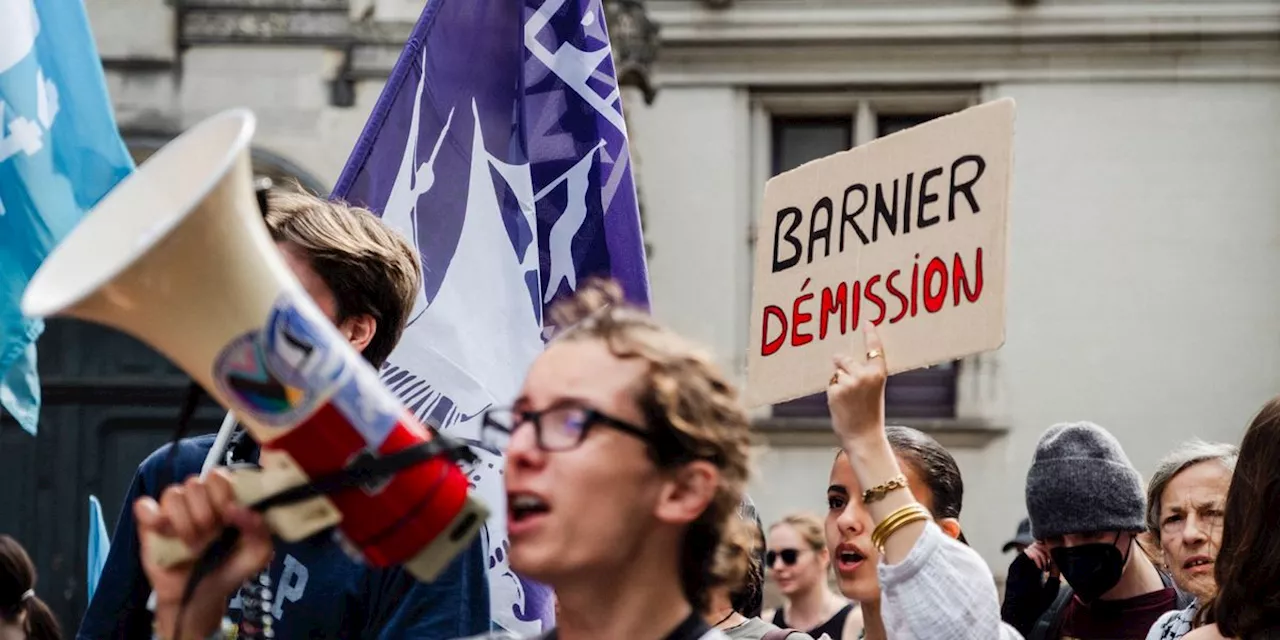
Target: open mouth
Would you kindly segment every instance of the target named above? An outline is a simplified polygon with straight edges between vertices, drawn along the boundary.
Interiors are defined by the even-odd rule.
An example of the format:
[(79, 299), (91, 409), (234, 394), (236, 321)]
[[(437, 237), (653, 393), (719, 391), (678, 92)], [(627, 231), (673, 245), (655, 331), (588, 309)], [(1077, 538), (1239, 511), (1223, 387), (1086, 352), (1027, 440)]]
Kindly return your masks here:
[(1194, 569), (1198, 567), (1205, 567), (1213, 564), (1213, 560), (1205, 556), (1194, 556), (1186, 561), (1184, 564), (1184, 569)]
[(509, 521), (513, 523), (521, 523), (548, 512), (550, 507), (540, 497), (530, 494), (510, 494), (508, 498)]
[(851, 546), (841, 545), (838, 549), (836, 554), (838, 571), (847, 572), (854, 570), (866, 560), (866, 556), (855, 547)]

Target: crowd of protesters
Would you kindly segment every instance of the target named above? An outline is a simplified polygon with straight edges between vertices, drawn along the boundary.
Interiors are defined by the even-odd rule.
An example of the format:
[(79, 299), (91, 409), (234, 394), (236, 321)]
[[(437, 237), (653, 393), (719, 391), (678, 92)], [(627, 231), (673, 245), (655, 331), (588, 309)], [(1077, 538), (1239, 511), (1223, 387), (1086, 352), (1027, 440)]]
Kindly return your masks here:
[[(537, 637), (561, 640), (777, 640), (1128, 639), (1280, 638), (1280, 398), (1264, 405), (1238, 445), (1194, 441), (1172, 450), (1146, 483), (1108, 430), (1088, 422), (1056, 424), (1043, 433), (1025, 479), (1027, 518), (1005, 551), (1015, 551), (1002, 599), (990, 568), (968, 544), (961, 521), (965, 484), (948, 450), (920, 431), (885, 424), (884, 393), (889, 358), (873, 326), (866, 326), (866, 351), (836, 357), (827, 394), (836, 448), (826, 488), (826, 517), (797, 513), (764, 527), (744, 491), (751, 473), (749, 420), (733, 386), (708, 353), (627, 304), (615, 284), (591, 281), (555, 309), (552, 320), (561, 329), (529, 369), (513, 404), (484, 413), (484, 438), (504, 450), (511, 568), (554, 589), (557, 627)], [(201, 639), (243, 636), (231, 603), (281, 555), (331, 552), (275, 543), (261, 516), (236, 503), (225, 468), (167, 483), (137, 481), (113, 550), (122, 583), (105, 574), (79, 637)], [(279, 199), (268, 221), (291, 266), (348, 338), (376, 364), (398, 339), (422, 273), (411, 252), (386, 240), (375, 217), (293, 196)], [(294, 611), (267, 635), (282, 637), (503, 637), (475, 619), (488, 608), (487, 593), (463, 554), (433, 591), (395, 572), (372, 572), (340, 564), (310, 575), (312, 608)], [(57, 626), (35, 593), (35, 570), (17, 542), (0, 537), (0, 638), (59, 638)], [(240, 530), (239, 542), (216, 570), (193, 581), (191, 564), (158, 566), (147, 551), (154, 534), (178, 538), (194, 551), (204, 549), (230, 527)], [(772, 612), (762, 610), (766, 579), (774, 579), (784, 603)], [(353, 274), (368, 278), (360, 290), (343, 284)], [(367, 251), (373, 243), (393, 250)]]

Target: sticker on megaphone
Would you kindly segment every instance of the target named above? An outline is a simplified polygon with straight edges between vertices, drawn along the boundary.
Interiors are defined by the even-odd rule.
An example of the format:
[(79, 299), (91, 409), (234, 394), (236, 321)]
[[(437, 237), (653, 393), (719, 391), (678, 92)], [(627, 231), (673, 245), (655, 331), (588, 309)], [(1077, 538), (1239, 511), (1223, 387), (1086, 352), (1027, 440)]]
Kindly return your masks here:
[[(264, 325), (231, 341), (215, 359), (214, 380), (237, 414), (282, 430), (281, 435), (262, 441), (264, 456), (284, 452), (312, 480), (341, 472), (353, 462), (388, 456), (432, 441), (436, 436), (423, 427), (382, 383), (372, 366), (364, 362), (311, 301), (298, 298), (306, 293), (286, 290), (278, 297)], [(448, 455), (435, 455), (371, 483), (354, 483), (327, 496), (342, 514), (341, 531), (344, 538), (375, 566), (428, 562), (433, 566), (442, 558), (450, 558), (471, 536), (458, 537), (459, 526), (478, 527), (487, 514), (470, 496), (466, 477)]]

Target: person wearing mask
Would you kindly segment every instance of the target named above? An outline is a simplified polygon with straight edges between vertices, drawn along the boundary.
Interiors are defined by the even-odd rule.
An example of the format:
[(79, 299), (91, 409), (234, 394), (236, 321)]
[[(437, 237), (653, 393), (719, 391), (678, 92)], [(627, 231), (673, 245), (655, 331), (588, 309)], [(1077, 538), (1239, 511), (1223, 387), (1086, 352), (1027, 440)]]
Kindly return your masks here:
[[(540, 636), (545, 640), (726, 640), (703, 619), (712, 585), (739, 585), (747, 565), (718, 562), (721, 543), (752, 544), (735, 538), (737, 513), (749, 472), (749, 421), (733, 387), (708, 354), (655, 322), (649, 315), (627, 306), (616, 283), (584, 282), (575, 297), (557, 304), (550, 317), (561, 330), (532, 364), (512, 408), (493, 408), (483, 415), (485, 437), (506, 451), (505, 481), (510, 563), (514, 571), (552, 587), (559, 606), (558, 627)], [(200, 582), (182, 617), (181, 640), (215, 637), (230, 588), (262, 566), (271, 552), (270, 537), (260, 518), (234, 503), (226, 477), (217, 472), (205, 480), (193, 479), (175, 500), (141, 498), (135, 505), (140, 538), (150, 540), (149, 532), (178, 536), (193, 550), (203, 549), (229, 524), (243, 531), (241, 540), (224, 564)], [(162, 567), (145, 564), (158, 596), (158, 637), (175, 640), (181, 591), (190, 575), (190, 565)], [(447, 636), (413, 635), (424, 640), (441, 640)]]
[(873, 640), (1009, 640), (1022, 637), (1001, 621), (994, 577), (979, 555), (962, 542), (959, 519), (964, 487), (955, 461), (934, 439), (904, 427), (885, 428), (884, 393), (887, 376), (886, 355), (873, 325), (863, 328), (867, 350), (864, 357), (837, 356), (836, 369), (827, 392), (833, 427), (841, 445), (832, 467), (827, 495), (829, 508), (825, 524), (827, 543), (842, 594), (860, 604), (864, 626), (846, 637)]
[(1280, 515), (1280, 411), (1280, 396), (1266, 402), (1249, 426), (1240, 445), (1238, 459), (1227, 494), (1220, 546), (1214, 568), (1214, 577), (1218, 592), (1202, 606), (1200, 622), (1205, 624), (1184, 636), (1185, 640), (1273, 640), (1280, 639), (1280, 537), (1277, 532)]
[[(322, 536), (280, 546), (266, 574), (271, 584), (273, 629), (276, 640), (301, 640), (319, 637), (397, 638), (408, 633), (442, 637), (486, 631), (491, 627), (483, 542), (479, 538), (431, 583), (422, 585), (399, 567), (381, 571), (356, 562)], [(317, 305), (373, 367), (381, 367), (399, 341), (415, 302), (421, 278), (419, 259), (411, 245), (369, 211), (326, 200), (299, 191), (273, 190), (268, 195), (264, 221), (288, 267)], [(179, 440), (170, 465), (170, 445), (166, 445), (141, 462), (125, 500), (99, 584), (81, 622), (77, 639), (134, 638), (150, 633), (153, 620), (147, 605), (151, 590), (144, 575), (133, 515), (134, 502), (144, 496), (155, 498), (181, 491), (183, 479), (200, 473), (216, 441), (209, 435)], [(257, 464), (259, 450), (256, 441), (239, 429), (221, 463)], [(229, 595), (233, 620), (238, 621), (242, 597), (238, 591)]]
[(781, 628), (760, 618), (763, 599), (766, 544), (757, 512), (750, 498), (745, 498), (739, 509), (739, 525), (747, 530), (747, 535), (739, 537), (752, 543), (748, 546), (737, 544), (731, 536), (721, 546), (718, 552), (726, 556), (719, 561), (724, 564), (747, 564), (748, 568), (745, 580), (736, 589), (724, 584), (714, 584), (710, 590), (705, 618), (714, 628), (722, 631), (731, 640), (814, 640), (810, 635), (793, 629)]
[(11, 536), (0, 534), (0, 640), (61, 640), (62, 636), (58, 623), (52, 612), (36, 593), (37, 573), (29, 556), (23, 547)]
[(769, 528), (766, 566), (786, 601), (771, 615), (771, 623), (777, 627), (801, 629), (816, 637), (825, 634), (835, 640), (842, 640), (845, 626), (854, 607), (848, 600), (833, 593), (828, 586), (830, 556), (826, 546), (822, 520), (806, 512), (787, 515)]
[(1141, 479), (1113, 434), (1096, 424), (1081, 422), (1054, 425), (1043, 434), (1035, 451), (1026, 484), (1026, 501), (1034, 538), (1048, 551), (1050, 561), (1065, 581), (1054, 603), (1040, 616), (1028, 637), (1032, 640), (1078, 639), (1083, 640), (1144, 640), (1153, 624), (1166, 612), (1190, 604), (1190, 596), (1181, 601), (1171, 579), (1159, 572), (1139, 544), (1139, 534), (1146, 530), (1146, 507)]
[(1227, 494), (1238, 457), (1238, 450), (1234, 445), (1193, 440), (1180, 446), (1161, 461), (1152, 477), (1147, 490), (1147, 533), (1158, 548), (1164, 570), (1170, 574), (1180, 591), (1193, 595), (1196, 601), (1189, 607), (1168, 612), (1160, 618), (1148, 633), (1147, 640), (1175, 640), (1191, 632), (1199, 608), (1217, 592), (1213, 572), (1220, 545)]

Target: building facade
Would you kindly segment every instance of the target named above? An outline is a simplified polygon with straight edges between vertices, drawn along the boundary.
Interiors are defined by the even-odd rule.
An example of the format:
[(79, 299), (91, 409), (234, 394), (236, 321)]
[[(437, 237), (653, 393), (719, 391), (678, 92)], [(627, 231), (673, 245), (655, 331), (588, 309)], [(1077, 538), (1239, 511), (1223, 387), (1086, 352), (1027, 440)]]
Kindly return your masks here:
[[(1056, 421), (1093, 420), (1113, 430), (1143, 474), (1175, 443), (1193, 436), (1236, 443), (1252, 415), (1280, 384), (1280, 87), (1280, 0), (648, 0), (648, 11), (661, 27), (661, 50), (653, 78), (660, 91), (651, 105), (631, 95), (627, 113), (646, 223), (655, 314), (716, 349), (725, 366), (742, 375), (746, 355), (754, 241), (759, 196), (768, 177), (807, 161), (996, 97), (1017, 100), (1006, 345), (997, 351), (892, 379), (889, 405), (893, 421), (925, 429), (954, 451), (966, 478), (966, 535), (1001, 577), (1009, 559), (999, 551), (1025, 513), (1022, 484), (1039, 433)], [(249, 106), (259, 118), (254, 160), (260, 172), (293, 177), (320, 193), (332, 187), (422, 6), (422, 0), (112, 0), (87, 3), (122, 130), (139, 159), (196, 121), (229, 107)], [(835, 445), (820, 397), (755, 410), (760, 464), (750, 490), (767, 522), (795, 509), (825, 512), (825, 487)], [(119, 505), (103, 502), (111, 522)]]

